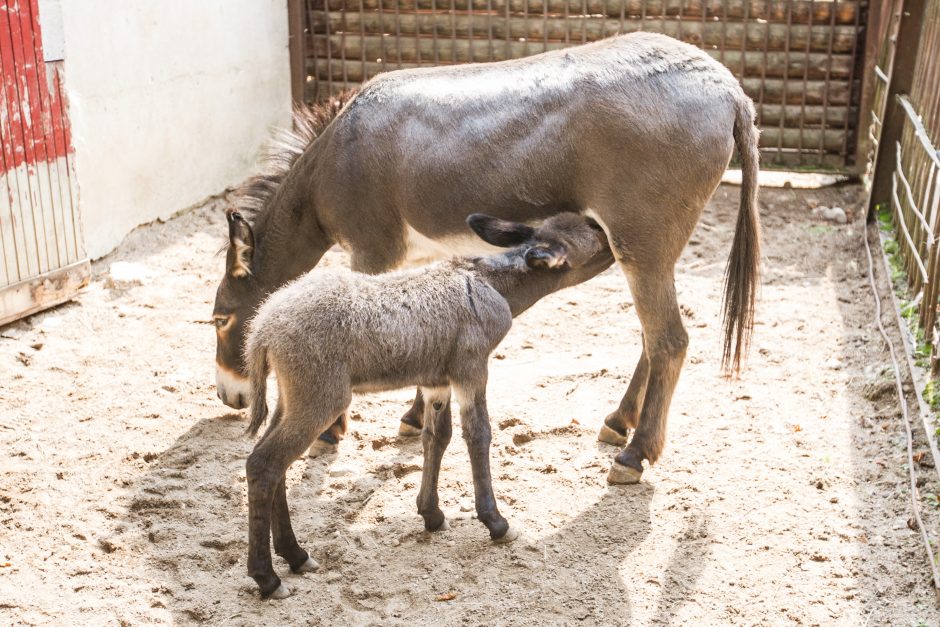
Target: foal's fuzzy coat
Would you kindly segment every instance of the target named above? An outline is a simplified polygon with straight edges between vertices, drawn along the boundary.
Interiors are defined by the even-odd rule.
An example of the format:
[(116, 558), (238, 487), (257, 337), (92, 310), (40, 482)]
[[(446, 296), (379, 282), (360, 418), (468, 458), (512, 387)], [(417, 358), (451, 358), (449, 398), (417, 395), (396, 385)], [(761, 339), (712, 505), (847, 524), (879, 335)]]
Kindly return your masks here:
[(470, 453), (478, 517), (495, 541), (510, 541), (517, 536), (499, 512), (493, 495), (489, 465), (490, 428), (485, 402), (488, 357), (510, 329), (512, 318), (549, 293), (585, 281), (612, 265), (613, 257), (602, 229), (584, 216), (564, 212), (535, 228), (476, 214), (467, 218), (473, 230), (491, 245), (514, 248), (502, 254), (475, 258), (458, 258), (419, 269), (375, 276), (339, 271), (312, 272), (273, 294), (260, 308), (252, 323), (246, 349), (253, 396), (249, 432), (254, 435), (267, 418), (265, 381), (271, 369), (276, 372), (280, 398), (269, 427), (247, 460), (249, 503), (249, 573), (257, 582), (263, 595), (281, 598), (289, 594), (273, 571), (268, 543), (269, 529), (273, 532), (275, 551), (287, 560), (294, 571), (313, 570), (317, 565), (296, 542), (289, 522), (284, 481), (285, 470), (350, 404), (352, 393), (421, 385), (427, 399), (423, 437), (425, 461), (417, 508), (430, 532), (447, 524), (438, 504), (437, 482), (441, 459), (451, 435), (450, 396), (452, 388), (460, 404), (463, 433)]

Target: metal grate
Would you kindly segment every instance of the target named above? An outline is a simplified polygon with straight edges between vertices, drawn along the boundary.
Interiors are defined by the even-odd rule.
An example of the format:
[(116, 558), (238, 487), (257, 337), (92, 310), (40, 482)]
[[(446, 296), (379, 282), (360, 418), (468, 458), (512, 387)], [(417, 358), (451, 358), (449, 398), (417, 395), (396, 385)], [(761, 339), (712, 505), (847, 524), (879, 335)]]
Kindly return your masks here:
[(820, 0), (305, 0), (303, 14), (302, 50), (295, 57), (295, 84), (304, 87), (294, 97), (318, 101), (385, 71), (434, 65), (507, 60), (641, 30), (664, 33), (702, 48), (733, 71), (757, 106), (763, 165), (849, 171), (855, 166), (860, 86), (859, 51), (867, 4), (861, 0), (828, 1)]

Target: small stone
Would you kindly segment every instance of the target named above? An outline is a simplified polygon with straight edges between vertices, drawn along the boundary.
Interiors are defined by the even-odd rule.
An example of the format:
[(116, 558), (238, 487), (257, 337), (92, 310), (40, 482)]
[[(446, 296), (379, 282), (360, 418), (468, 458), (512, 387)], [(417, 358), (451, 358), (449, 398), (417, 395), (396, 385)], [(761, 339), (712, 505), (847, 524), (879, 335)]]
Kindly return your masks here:
[(336, 571), (331, 571), (326, 574), (325, 578), (326, 582), (330, 583), (334, 583), (342, 579), (342, 575)]
[(447, 546), (452, 547), (454, 547), (456, 544), (457, 543), (453, 540), (447, 542)]
[(394, 547), (396, 547), (400, 546), (401, 542), (400, 539), (396, 538), (395, 538), (391, 541), (391, 545)]
[(835, 370), (842, 370), (843, 366), (842, 362), (836, 358), (832, 358), (826, 361), (825, 365), (828, 369)]
[(472, 503), (468, 501), (465, 501), (460, 504), (459, 508), (461, 512), (469, 512), (473, 511), (473, 507)]
[(355, 474), (355, 470), (352, 466), (344, 465), (337, 465), (330, 468), (329, 473), (330, 477), (342, 477), (349, 476)]
[(848, 221), (846, 213), (844, 209), (840, 207), (818, 207), (812, 211), (813, 213), (823, 219), (828, 221), (840, 224), (846, 224)]

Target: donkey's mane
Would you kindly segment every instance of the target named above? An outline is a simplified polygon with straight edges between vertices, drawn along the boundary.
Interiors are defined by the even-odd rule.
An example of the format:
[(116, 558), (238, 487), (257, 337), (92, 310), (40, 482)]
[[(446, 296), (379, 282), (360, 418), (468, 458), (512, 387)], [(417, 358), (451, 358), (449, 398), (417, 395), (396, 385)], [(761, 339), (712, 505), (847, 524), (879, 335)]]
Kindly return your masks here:
[(357, 93), (357, 89), (348, 89), (325, 101), (310, 105), (303, 103), (294, 103), (292, 118), (292, 129), (283, 128), (275, 130), (263, 153), (261, 171), (235, 189), (233, 197), (235, 208), (253, 222), (263, 210), (266, 203), (274, 194), (300, 156)]

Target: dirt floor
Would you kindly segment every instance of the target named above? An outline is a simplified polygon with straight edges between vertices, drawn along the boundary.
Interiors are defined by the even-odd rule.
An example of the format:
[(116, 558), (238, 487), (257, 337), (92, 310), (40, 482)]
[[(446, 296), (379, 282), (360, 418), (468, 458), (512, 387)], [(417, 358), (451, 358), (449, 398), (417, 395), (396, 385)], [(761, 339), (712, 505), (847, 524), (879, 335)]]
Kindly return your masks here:
[[(276, 565), (294, 595), (282, 602), (261, 602), (245, 571), (246, 535), (244, 414), (230, 412), (215, 398), (212, 308), (226, 229), (219, 202), (134, 232), (116, 253), (95, 264), (95, 279), (75, 302), (0, 330), (0, 623), (426, 624), (937, 625), (940, 619), (922, 546), (912, 529), (902, 424), (885, 369), (889, 359), (874, 324), (854, 185), (811, 191), (764, 189), (765, 274), (751, 359), (740, 381), (722, 379), (719, 369), (719, 294), (737, 206), (738, 188), (724, 185), (716, 194), (678, 267), (677, 286), (692, 344), (673, 404), (666, 455), (636, 486), (608, 487), (605, 480), (614, 449), (595, 442), (598, 427), (625, 390), (640, 349), (640, 328), (618, 269), (541, 302), (520, 318), (492, 361), (489, 405), (494, 427), (494, 479), (501, 510), (525, 535), (509, 546), (493, 546), (472, 514), (470, 470), (462, 440), (455, 438), (444, 460), (440, 498), (453, 527), (429, 538), (415, 509), (421, 443), (394, 436), (412, 390), (356, 397), (351, 431), (335, 457), (299, 460), (289, 474), (288, 495), (299, 540), (321, 564), (320, 572), (297, 577)], [(817, 205), (846, 207), (850, 224), (826, 223), (810, 212)], [(927, 492), (936, 493), (933, 470), (920, 468)], [(325, 263), (344, 265), (344, 253), (332, 251)]]

